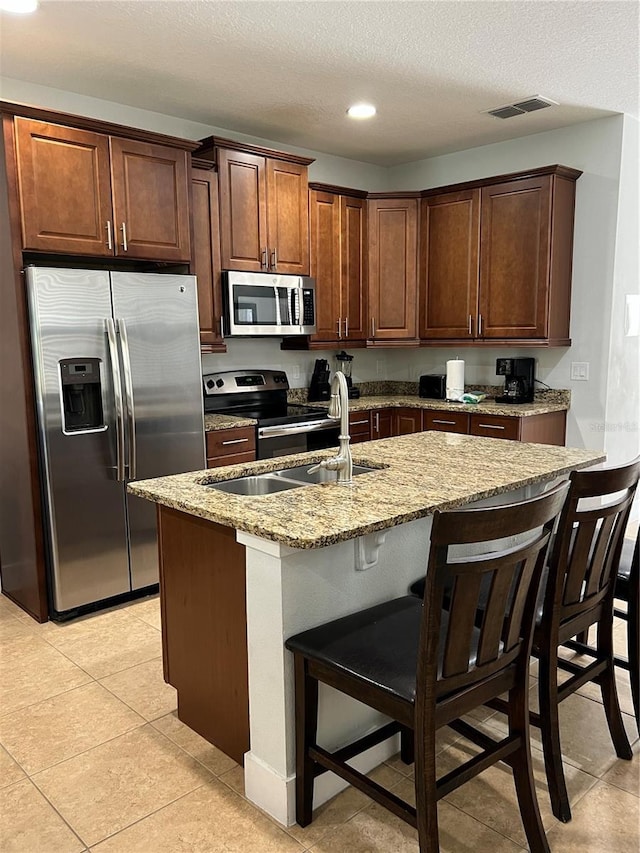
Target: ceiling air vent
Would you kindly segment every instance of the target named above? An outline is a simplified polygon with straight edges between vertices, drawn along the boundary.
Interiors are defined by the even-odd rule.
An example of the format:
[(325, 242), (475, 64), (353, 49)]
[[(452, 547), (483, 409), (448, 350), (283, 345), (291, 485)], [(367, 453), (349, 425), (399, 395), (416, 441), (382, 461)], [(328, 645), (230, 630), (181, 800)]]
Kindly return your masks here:
[(482, 112), (501, 119), (505, 119), (546, 108), (552, 106), (557, 106), (558, 103), (550, 99), (537, 95), (515, 103), (488, 110)]

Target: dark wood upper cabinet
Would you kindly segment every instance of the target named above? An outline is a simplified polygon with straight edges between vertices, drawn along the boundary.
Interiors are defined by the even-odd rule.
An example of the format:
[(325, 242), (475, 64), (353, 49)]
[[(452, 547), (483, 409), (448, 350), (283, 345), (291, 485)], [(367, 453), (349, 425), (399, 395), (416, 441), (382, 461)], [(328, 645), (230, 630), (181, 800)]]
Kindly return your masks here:
[(103, 256), (113, 254), (112, 210), (110, 174), (109, 138), (101, 134), (23, 118), (15, 118), (15, 131), (23, 248), (29, 250)]
[(476, 330), (478, 297), (480, 222), (480, 189), (473, 189), (456, 193), (448, 193), (423, 199), (421, 221), (421, 285), (420, 338), (473, 338)]
[(187, 152), (160, 145), (111, 137), (112, 184), (116, 254), (127, 257), (171, 261), (188, 261), (190, 256), (188, 169), (189, 164)]
[(138, 140), (131, 140), (17, 116), (15, 123), (23, 250), (29, 250), (110, 257), (117, 256), (165, 261), (188, 261), (190, 257), (188, 176), (188, 154), (184, 150)]
[(218, 177), (211, 164), (204, 168), (200, 168), (194, 163), (192, 170), (192, 227), (193, 243), (191, 271), (197, 278), (197, 284), (201, 350), (205, 352), (226, 352), (221, 329), (222, 312), (218, 198)]
[(366, 199), (312, 188), (309, 193), (310, 220), (311, 274), (316, 280), (316, 313), (317, 333), (311, 337), (312, 343), (320, 342), (328, 344), (348, 344), (354, 342), (363, 342), (367, 336), (366, 305), (367, 275), (366, 227), (367, 217)]
[(424, 342), (452, 340), (474, 344), (499, 341), (548, 346), (570, 346), (570, 309), (575, 183), (581, 172), (561, 166), (550, 166), (524, 173), (510, 175), (426, 192), (422, 205), (420, 284), (420, 335)]
[(219, 172), (222, 268), (246, 271), (266, 271), (305, 275), (309, 275), (309, 226), (307, 166), (240, 150), (217, 148), (215, 154)]
[(368, 333), (372, 342), (417, 340), (417, 260), (418, 238), (418, 198), (372, 198), (368, 204), (369, 226), (369, 302), (370, 328)]

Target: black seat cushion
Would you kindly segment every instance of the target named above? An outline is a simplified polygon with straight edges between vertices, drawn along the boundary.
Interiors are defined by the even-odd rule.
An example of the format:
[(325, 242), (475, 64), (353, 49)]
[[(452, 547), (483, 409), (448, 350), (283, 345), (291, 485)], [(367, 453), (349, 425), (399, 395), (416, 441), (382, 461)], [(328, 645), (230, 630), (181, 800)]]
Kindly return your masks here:
[(288, 649), (337, 668), (404, 700), (414, 702), (415, 696), (417, 663), (420, 627), (422, 615), (422, 600), (414, 596), (406, 596), (367, 609), (322, 625), (289, 638), (285, 643)]

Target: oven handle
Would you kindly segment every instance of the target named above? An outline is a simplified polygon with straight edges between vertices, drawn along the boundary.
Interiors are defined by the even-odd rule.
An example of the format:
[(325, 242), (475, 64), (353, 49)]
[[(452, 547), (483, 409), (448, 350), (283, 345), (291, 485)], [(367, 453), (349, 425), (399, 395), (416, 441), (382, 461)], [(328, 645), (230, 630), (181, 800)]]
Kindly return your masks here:
[(332, 419), (325, 419), (317, 421), (313, 421), (302, 424), (284, 425), (279, 425), (263, 427), (259, 427), (258, 434), (259, 439), (301, 434), (332, 429), (339, 429), (339, 423)]

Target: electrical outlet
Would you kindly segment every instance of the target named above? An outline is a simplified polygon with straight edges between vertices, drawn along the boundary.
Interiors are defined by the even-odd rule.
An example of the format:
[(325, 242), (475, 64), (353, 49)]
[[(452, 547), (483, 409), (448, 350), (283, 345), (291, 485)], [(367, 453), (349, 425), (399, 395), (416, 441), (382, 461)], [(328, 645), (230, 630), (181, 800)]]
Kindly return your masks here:
[(381, 360), (377, 360), (376, 363), (376, 372), (378, 376), (380, 376), (384, 375), (384, 362)]
[(293, 380), (294, 379), (300, 379), (301, 375), (301, 369), (299, 364), (294, 364), (291, 371)]
[(587, 381), (589, 378), (589, 362), (571, 362), (571, 380), (580, 381)]

